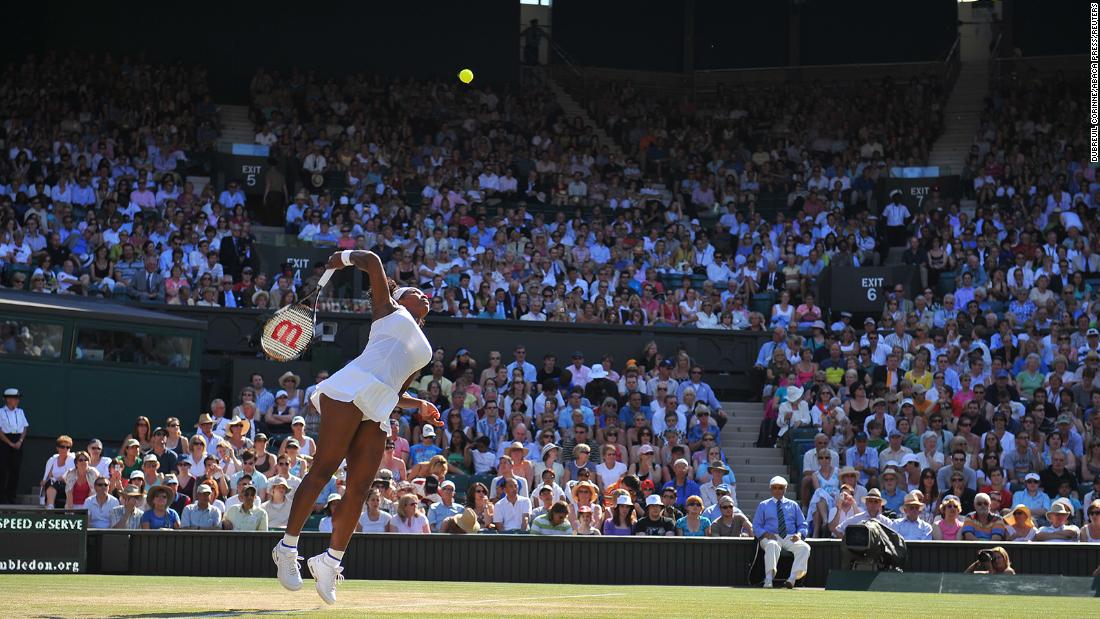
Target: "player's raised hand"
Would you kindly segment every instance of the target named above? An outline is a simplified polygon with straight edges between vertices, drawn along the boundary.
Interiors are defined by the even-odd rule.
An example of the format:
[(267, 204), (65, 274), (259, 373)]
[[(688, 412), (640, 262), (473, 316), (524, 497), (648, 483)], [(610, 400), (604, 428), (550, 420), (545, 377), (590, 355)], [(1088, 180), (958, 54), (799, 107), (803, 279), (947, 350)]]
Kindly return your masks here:
[(440, 418), (440, 413), (437, 407), (430, 402), (421, 400), (419, 408), (420, 417), (422, 421), (429, 423), (437, 427), (441, 427), (444, 425)]

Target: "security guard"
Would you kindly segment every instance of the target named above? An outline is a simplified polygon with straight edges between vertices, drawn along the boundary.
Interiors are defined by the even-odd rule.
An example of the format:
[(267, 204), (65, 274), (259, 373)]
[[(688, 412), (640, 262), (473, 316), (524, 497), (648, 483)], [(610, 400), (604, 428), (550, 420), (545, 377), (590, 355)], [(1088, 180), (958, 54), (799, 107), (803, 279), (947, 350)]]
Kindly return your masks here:
[(23, 445), (29, 425), (24, 412), (19, 406), (21, 394), (17, 388), (8, 388), (3, 392), (5, 404), (0, 410), (0, 504), (15, 504), (23, 453)]

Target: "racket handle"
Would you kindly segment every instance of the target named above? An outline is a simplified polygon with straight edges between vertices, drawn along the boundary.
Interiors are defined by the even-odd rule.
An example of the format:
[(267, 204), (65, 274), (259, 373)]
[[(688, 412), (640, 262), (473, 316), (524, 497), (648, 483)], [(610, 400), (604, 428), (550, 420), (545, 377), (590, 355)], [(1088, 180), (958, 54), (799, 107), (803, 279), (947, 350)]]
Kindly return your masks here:
[(335, 269), (327, 269), (320, 278), (318, 282), (318, 288), (324, 288), (330, 280), (334, 273), (335, 273)]

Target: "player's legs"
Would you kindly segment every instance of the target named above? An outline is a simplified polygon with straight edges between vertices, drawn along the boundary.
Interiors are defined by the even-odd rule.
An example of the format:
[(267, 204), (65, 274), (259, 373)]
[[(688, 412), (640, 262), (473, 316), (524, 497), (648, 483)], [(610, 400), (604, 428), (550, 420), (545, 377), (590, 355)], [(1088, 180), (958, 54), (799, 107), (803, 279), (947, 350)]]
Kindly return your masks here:
[(343, 499), (333, 516), (333, 527), (330, 539), (330, 547), (326, 552), (308, 559), (307, 564), (314, 578), (317, 592), (326, 603), (333, 604), (336, 600), (336, 587), (343, 577), (341, 563), (345, 550), (356, 527), (367, 494), (379, 467), (387, 435), (375, 421), (364, 421), (353, 436), (348, 454), (348, 472)]
[(383, 454), (387, 435), (375, 421), (364, 421), (355, 434), (347, 455), (347, 474), (344, 497), (334, 514), (330, 548), (340, 551), (345, 550), (355, 529), (361, 514), (366, 497), (378, 471)]
[(294, 536), (299, 535), (320, 493), (336, 471), (342, 461), (348, 454), (349, 448), (362, 422), (362, 411), (353, 403), (334, 400), (323, 394), (319, 397), (321, 418), (318, 436), (317, 449), (311, 466), (295, 492), (286, 530), (286, 534)]
[(352, 403), (336, 401), (323, 394), (320, 397), (321, 420), (318, 444), (312, 465), (295, 493), (284, 538), (272, 551), (272, 559), (276, 565), (279, 582), (287, 589), (293, 591), (299, 590), (302, 584), (297, 547), (298, 537), (318, 496), (348, 452), (348, 448), (362, 420), (362, 412)]

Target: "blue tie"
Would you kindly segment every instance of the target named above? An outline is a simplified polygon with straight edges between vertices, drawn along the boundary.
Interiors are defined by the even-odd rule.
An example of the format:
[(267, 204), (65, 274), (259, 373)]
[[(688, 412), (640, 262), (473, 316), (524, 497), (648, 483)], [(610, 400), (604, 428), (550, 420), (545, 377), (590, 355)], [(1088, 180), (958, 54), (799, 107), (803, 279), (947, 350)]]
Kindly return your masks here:
[(777, 520), (777, 533), (780, 538), (787, 538), (787, 525), (781, 500), (776, 502)]

